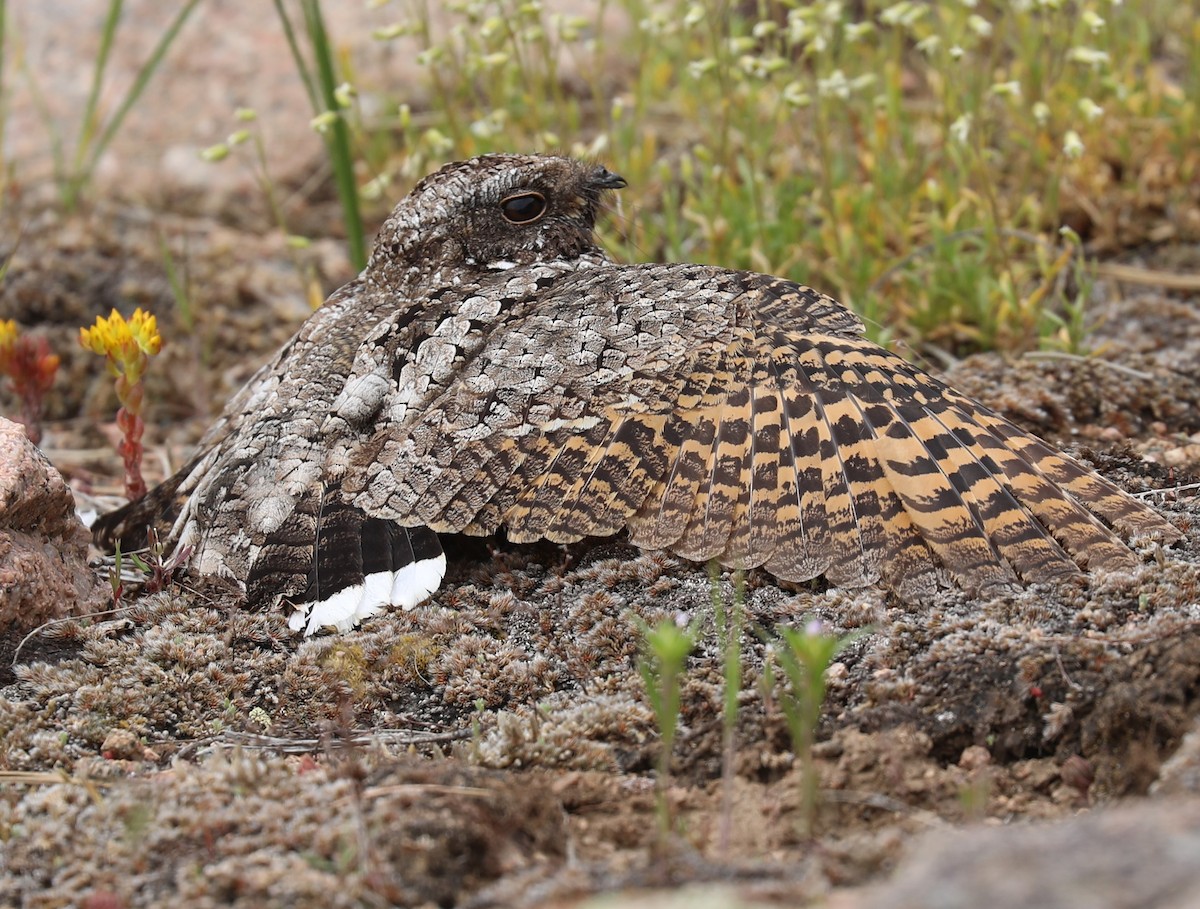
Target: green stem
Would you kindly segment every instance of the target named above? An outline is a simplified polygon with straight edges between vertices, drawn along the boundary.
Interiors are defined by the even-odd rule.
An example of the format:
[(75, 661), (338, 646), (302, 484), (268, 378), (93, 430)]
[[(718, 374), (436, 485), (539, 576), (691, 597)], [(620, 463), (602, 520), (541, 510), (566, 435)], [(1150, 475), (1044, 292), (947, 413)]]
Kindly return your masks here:
[(162, 34), (148, 58), (139, 69), (130, 88), (114, 113), (108, 120), (103, 131), (92, 147), (84, 168), (78, 178), (81, 185), (87, 182), (103, 154), (120, 128), (125, 118), (140, 98), (178, 34), (200, 0), (188, 0)]
[(359, 209), (358, 190), (354, 174), (349, 132), (345, 118), (340, 115), (339, 106), (335, 96), (336, 78), (329, 40), (321, 14), (319, 0), (302, 0), (306, 26), (313, 48), (319, 87), (325, 110), (339, 112), (327, 140), (349, 243), (351, 260), (357, 269), (363, 269), (367, 261), (365, 240)]
[(79, 178), (97, 127), (97, 108), (107, 62), (119, 23), (124, 0), (110, 0), (108, 11), (101, 34), (101, 41), (96, 58), (88, 97), (85, 107), (72, 170), (71, 180), (75, 185), (68, 189), (71, 208), (76, 197), (78, 189), (82, 182)]
[(54, 176), (59, 187), (65, 188), (67, 181), (67, 175), (63, 136), (56, 119), (50, 110), (34, 69), (29, 63), (27, 54), (18, 58), (29, 89), (29, 95), (38, 116), (46, 130), (50, 140), (50, 150)]
[(318, 113), (321, 109), (317, 92), (311, 71), (301, 52), (291, 20), (281, 0), (273, 0), (279, 18), (298, 73), (303, 83), (314, 113)]

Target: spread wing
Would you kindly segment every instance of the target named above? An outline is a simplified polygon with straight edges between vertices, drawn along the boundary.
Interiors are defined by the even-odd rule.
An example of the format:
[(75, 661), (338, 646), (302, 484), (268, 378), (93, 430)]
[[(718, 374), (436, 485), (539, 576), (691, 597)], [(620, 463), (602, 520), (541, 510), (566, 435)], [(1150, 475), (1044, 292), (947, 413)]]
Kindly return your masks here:
[(881, 579), (909, 596), (921, 597), (949, 576), (969, 590), (1001, 589), (1015, 582), (1067, 578), (1090, 564), (1129, 565), (1137, 560), (1118, 535), (1180, 536), (1168, 523), (1108, 482), (907, 362), (862, 338), (858, 319), (829, 297), (777, 278), (692, 265), (608, 266), (560, 276), (513, 275), (511, 293), (467, 300), (456, 318), (416, 325), (410, 315), (382, 323), (363, 345), (322, 434), (333, 440), (326, 464), (346, 501), (366, 514), (441, 532), (489, 533), (503, 526), (517, 543), (542, 538), (565, 542), (627, 530), (633, 543), (739, 567), (762, 567), (785, 580), (805, 580), (824, 573), (834, 584), (857, 585)]

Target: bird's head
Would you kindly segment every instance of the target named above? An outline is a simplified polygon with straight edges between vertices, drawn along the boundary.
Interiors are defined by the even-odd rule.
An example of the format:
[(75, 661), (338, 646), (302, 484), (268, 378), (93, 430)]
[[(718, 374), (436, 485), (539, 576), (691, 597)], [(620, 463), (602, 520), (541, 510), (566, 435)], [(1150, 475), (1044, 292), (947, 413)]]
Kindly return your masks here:
[(487, 155), (449, 164), (421, 180), (396, 208), (379, 233), (368, 272), (419, 269), (426, 274), (444, 264), (458, 268), (500, 269), (573, 258), (598, 250), (594, 229), (597, 212), (605, 193), (626, 186), (625, 180), (598, 164), (552, 155)]

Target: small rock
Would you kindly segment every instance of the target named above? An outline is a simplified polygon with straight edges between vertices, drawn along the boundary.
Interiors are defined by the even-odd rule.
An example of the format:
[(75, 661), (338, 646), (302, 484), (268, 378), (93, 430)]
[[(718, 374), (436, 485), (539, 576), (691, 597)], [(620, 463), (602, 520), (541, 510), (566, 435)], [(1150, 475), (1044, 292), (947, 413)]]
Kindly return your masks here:
[(1094, 770), (1089, 762), (1080, 755), (1071, 755), (1062, 764), (1060, 772), (1063, 782), (1075, 789), (1082, 795), (1086, 796), (1091, 785), (1094, 780)]
[(1161, 765), (1158, 778), (1150, 788), (1151, 795), (1172, 798), (1187, 794), (1200, 794), (1200, 721), (1194, 721), (1193, 727), (1184, 737), (1174, 754)]
[(84, 899), (82, 903), (82, 909), (124, 909), (128, 905), (122, 897), (114, 891), (106, 889), (98, 889), (90, 892)]
[(991, 764), (991, 756), (989, 751), (985, 747), (977, 745), (971, 745), (964, 749), (960, 757), (959, 766), (967, 771), (974, 770)]
[(1182, 447), (1165, 450), (1163, 454), (1163, 463), (1168, 466), (1181, 466), (1188, 462), (1188, 452), (1186, 448)]
[(143, 756), (143, 748), (137, 735), (127, 729), (112, 729), (106, 736), (101, 746), (101, 754), (108, 760), (141, 760)]
[(76, 515), (74, 499), (63, 478), (39, 450), (28, 441), (21, 426), (0, 417), (0, 631), (30, 629), (52, 618), (101, 609), (106, 601), (106, 591), (97, 575), (87, 564), (88, 532)]
[(860, 909), (956, 909), (967, 906), (985, 906), (991, 909), (1074, 909), (1091, 905), (1112, 909), (1136, 909), (1153, 906), (1173, 909), (1200, 905), (1200, 800), (1186, 798), (1167, 802), (1139, 802), (1084, 814), (1060, 823), (1022, 824), (996, 828), (976, 827), (928, 834), (912, 842), (892, 878), (861, 892), (848, 904)]

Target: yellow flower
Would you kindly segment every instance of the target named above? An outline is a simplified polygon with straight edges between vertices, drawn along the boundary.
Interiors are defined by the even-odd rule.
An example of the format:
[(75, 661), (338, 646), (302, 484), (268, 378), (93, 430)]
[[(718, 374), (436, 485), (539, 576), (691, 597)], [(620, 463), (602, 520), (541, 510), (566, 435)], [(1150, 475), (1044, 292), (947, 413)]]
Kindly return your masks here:
[(142, 358), (157, 355), (161, 349), (162, 341), (157, 329), (156, 317), (137, 308), (128, 323), (115, 308), (108, 318), (98, 317), (93, 328), (80, 328), (80, 342), (83, 347), (105, 356), (124, 366), (131, 366)]
[(13, 369), (13, 363), (15, 359), (19, 330), (14, 320), (0, 320), (0, 374), (10, 375)]
[(140, 349), (149, 356), (157, 355), (161, 351), (162, 339), (158, 332), (156, 317), (138, 308), (134, 312), (130, 325), (131, 331)]

